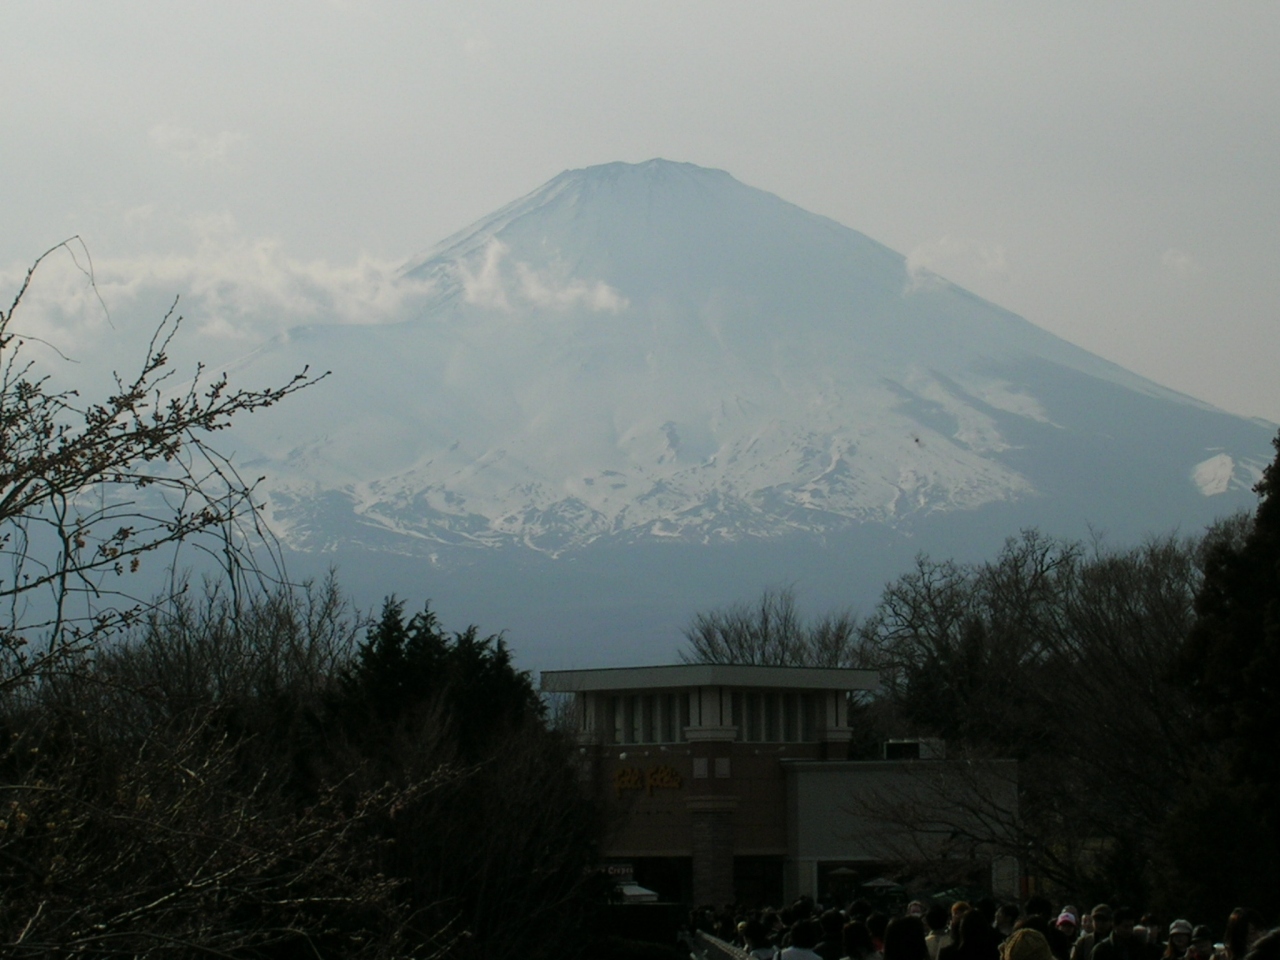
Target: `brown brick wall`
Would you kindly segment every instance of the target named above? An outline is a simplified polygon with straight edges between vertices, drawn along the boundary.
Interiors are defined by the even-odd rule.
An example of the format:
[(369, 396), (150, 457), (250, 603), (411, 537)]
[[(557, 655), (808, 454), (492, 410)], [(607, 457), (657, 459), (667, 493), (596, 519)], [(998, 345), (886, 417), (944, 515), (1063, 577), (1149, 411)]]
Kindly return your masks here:
[(709, 810), (695, 809), (690, 812), (693, 874), (693, 897), (695, 905), (727, 905), (735, 902), (733, 862), (734, 843), (733, 814), (731, 810)]
[[(820, 744), (710, 743), (651, 745), (597, 748), (599, 787), (611, 805), (613, 826), (604, 848), (608, 857), (693, 856), (693, 815), (685, 802), (691, 797), (717, 797), (736, 800), (736, 808), (728, 817), (733, 830), (733, 852), (739, 855), (782, 855), (786, 849), (786, 793), (781, 759), (818, 759)], [(668, 768), (679, 777), (680, 787), (648, 785), (650, 771)], [(730, 777), (721, 779), (714, 776), (717, 759), (729, 759)], [(706, 759), (707, 778), (694, 777), (694, 759)], [(621, 782), (617, 779), (619, 770), (628, 771)]]

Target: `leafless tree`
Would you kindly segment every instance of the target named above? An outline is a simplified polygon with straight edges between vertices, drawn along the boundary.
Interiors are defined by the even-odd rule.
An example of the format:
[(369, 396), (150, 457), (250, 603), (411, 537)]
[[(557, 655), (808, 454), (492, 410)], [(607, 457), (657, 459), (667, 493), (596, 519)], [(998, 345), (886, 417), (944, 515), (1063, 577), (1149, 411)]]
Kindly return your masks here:
[(686, 663), (727, 663), (761, 665), (830, 667), (861, 666), (857, 619), (848, 611), (832, 613), (808, 622), (798, 611), (794, 590), (789, 588), (766, 590), (755, 604), (738, 603), (723, 609), (696, 614), (684, 633), (689, 648), (680, 654)]
[(976, 866), (1000, 857), (1021, 862), (1034, 844), (1020, 810), (1017, 762), (968, 755), (941, 760), (903, 762), (886, 769), (869, 770), (856, 791), (848, 793), (843, 811), (849, 819), (850, 833), (862, 839), (871, 858), (897, 865), (903, 877), (913, 876), (935, 886), (966, 882)]
[(0, 689), (25, 684), (56, 667), (60, 659), (136, 621), (149, 602), (132, 584), (143, 563), (156, 563), (159, 550), (187, 543), (213, 553), (229, 575), (228, 589), (239, 590), (252, 565), (243, 564), (249, 544), (261, 541), (263, 532), (253, 500), (255, 482), (246, 480), (208, 442), (209, 434), (226, 428), (234, 417), (267, 408), (319, 380), (304, 370), (284, 385), (242, 390), (198, 367), (185, 385), (176, 384), (168, 353), (182, 320), (172, 308), (159, 325), (135, 374), (117, 377), (110, 395), (96, 400), (53, 386), (49, 372), (31, 357), (31, 339), (21, 331), (19, 309), (40, 264), (57, 250), (71, 251), (65, 242), (37, 258), (6, 311), (0, 310), (0, 575)]
[[(1119, 885), (1138, 892), (1151, 873), (1150, 858), (1162, 822), (1196, 752), (1188, 708), (1170, 673), (1194, 619), (1193, 601), (1202, 573), (1198, 540), (1164, 536), (1124, 550), (1059, 540), (1026, 530), (990, 561), (968, 565), (919, 557), (914, 568), (888, 587), (878, 608), (863, 626), (863, 639), (895, 710), (896, 733), (944, 737), (950, 756), (1016, 759), (1020, 767), (1016, 832), (1002, 822), (1003, 802), (985, 801), (990, 817), (973, 816), (972, 823), (1003, 824), (985, 840), (994, 848), (1012, 845), (1032, 873), (1082, 896), (1114, 893)], [(887, 805), (884, 813), (902, 820), (909, 811), (900, 803)], [(1235, 536), (1236, 521), (1210, 533), (1210, 537)]]
[(86, 955), (104, 957), (264, 956), (280, 950), (355, 957), (432, 956), (449, 946), (449, 929), (423, 928), (407, 904), (402, 881), (382, 872), (388, 824), (404, 808), (449, 779), (445, 770), (420, 783), (352, 792), (333, 784), (305, 808), (289, 801), (269, 770), (246, 779), (235, 741), (209, 716), (190, 711), (163, 726), (128, 735), (65, 722), (37, 737), (38, 726), (10, 739), (3, 761), (13, 774), (0, 788), (0, 871), (4, 888), (0, 925), (9, 957)]

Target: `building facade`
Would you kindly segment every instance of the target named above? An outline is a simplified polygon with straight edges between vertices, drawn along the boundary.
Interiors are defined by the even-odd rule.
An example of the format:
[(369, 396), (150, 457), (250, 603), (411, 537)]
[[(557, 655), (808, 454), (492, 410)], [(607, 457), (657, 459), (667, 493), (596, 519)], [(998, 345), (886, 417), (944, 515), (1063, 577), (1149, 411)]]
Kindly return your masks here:
[(613, 811), (604, 853), (607, 861), (665, 897), (696, 904), (781, 903), (803, 893), (818, 897), (834, 893), (840, 877), (900, 860), (910, 844), (937, 855), (932, 839), (876, 821), (867, 811), (881, 797), (919, 797), (927, 792), (917, 780), (923, 761), (849, 762), (850, 696), (875, 689), (879, 680), (873, 671), (713, 664), (682, 664), (665, 666), (543, 672), (542, 690), (572, 696), (584, 776)]

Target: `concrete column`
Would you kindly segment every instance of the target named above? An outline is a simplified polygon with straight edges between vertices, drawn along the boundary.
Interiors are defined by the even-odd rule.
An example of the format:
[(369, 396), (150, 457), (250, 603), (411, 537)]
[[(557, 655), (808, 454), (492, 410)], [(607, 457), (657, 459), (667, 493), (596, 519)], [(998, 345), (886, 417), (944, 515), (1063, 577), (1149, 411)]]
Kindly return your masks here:
[(694, 689), (690, 698), (692, 707), (689, 726), (685, 728), (685, 739), (689, 741), (720, 741), (731, 742), (737, 738), (737, 727), (732, 723), (730, 694), (719, 687), (703, 687)]
[(853, 731), (848, 725), (846, 696), (844, 692), (836, 691), (823, 692), (823, 707), (821, 713), (823, 723), (818, 732), (819, 739), (821, 743), (821, 755), (823, 759), (846, 759)]

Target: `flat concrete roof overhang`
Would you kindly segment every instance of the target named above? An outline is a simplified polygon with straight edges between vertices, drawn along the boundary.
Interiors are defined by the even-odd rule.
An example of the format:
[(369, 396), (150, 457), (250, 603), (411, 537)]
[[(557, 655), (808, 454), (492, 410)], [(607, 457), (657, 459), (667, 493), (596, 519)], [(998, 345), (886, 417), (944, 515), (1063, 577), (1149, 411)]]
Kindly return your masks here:
[(541, 674), (541, 689), (546, 692), (562, 693), (672, 689), (712, 686), (755, 689), (833, 690), (839, 691), (875, 690), (880, 680), (876, 671), (838, 668), (820, 668), (719, 664), (676, 664), (655, 666), (545, 671)]

